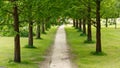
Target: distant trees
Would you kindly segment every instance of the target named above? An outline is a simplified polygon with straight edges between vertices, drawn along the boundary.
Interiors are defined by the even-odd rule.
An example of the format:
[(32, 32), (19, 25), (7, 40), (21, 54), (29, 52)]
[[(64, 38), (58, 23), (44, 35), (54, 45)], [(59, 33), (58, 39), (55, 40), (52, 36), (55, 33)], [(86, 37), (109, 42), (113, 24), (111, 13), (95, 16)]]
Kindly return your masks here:
[[(80, 19), (82, 20), (82, 24), (80, 25), (79, 25), (81, 28), (81, 25), (83, 25), (82, 28), (83, 33), (86, 34), (86, 30), (87, 32), (87, 41), (89, 42), (91, 41), (92, 43), (92, 34), (91, 25), (95, 26), (96, 30), (96, 53), (102, 52), (101, 41), (101, 25), (100, 20), (101, 18), (105, 18), (106, 19), (106, 23), (105, 26), (108, 27), (108, 19), (111, 18), (115, 18), (119, 17), (119, 11), (120, 11), (118, 7), (118, 5), (120, 5), (120, 3), (117, 1), (119, 0), (112, 0), (108, 1), (104, 0), (106, 1), (100, 0), (83, 0), (85, 1), (81, 0), (76, 0), (71, 4), (73, 5), (72, 8), (73, 10), (71, 11), (73, 20), (73, 26), (76, 27), (78, 27), (74, 25), (78, 24), (76, 23), (78, 22), (74, 20), (76, 19)], [(88, 27), (87, 27), (87, 31), (86, 29), (86, 23)], [(110, 11), (112, 10), (114, 9), (114, 11)], [(116, 21), (115, 24), (116, 26)]]
[[(105, 0), (107, 1), (102, 1), (101, 4), (101, 18), (105, 19), (106, 20), (105, 25), (105, 27), (108, 27), (108, 24), (110, 24), (110, 22), (107, 20), (112, 19), (114, 20), (113, 23), (115, 25), (115, 29), (117, 25), (117, 23), (115, 21), (117, 20), (115, 19), (119, 17), (119, 12), (120, 14), (119, 10), (120, 12), (119, 5), (120, 7), (120, 2), (117, 0), (108, 0), (110, 1)], [(113, 10), (115, 11), (110, 11)], [(111, 23), (111, 24), (112, 24), (112, 23)]]
[[(115, 28), (117, 27), (116, 18), (118, 18), (120, 15), (120, 11), (119, 6), (120, 8), (120, 4), (119, 0), (108, 0), (110, 1), (104, 0), (83, 0), (85, 1), (81, 0), (74, 0), (76, 1), (71, 4), (73, 4), (72, 8), (75, 9), (70, 12), (75, 15), (71, 16), (73, 17), (73, 26), (76, 27), (76, 26), (74, 25), (78, 23), (74, 20), (80, 18), (82, 20), (83, 20), (81, 25), (83, 25), (82, 28), (83, 33), (86, 34), (86, 23), (88, 27), (87, 28), (87, 41), (92, 41), (92, 34), (91, 25), (95, 26), (96, 30), (96, 53), (102, 52), (101, 39), (101, 17), (102, 19), (106, 19), (106, 21), (105, 26), (108, 27), (108, 19), (110, 19), (110, 18), (114, 20)], [(110, 10), (115, 10), (113, 11)]]
[[(75, 14), (71, 16), (75, 19), (77, 19), (76, 21), (73, 20), (74, 21), (73, 27), (75, 25), (79, 24), (77, 23), (77, 20), (80, 20), (79, 25), (81, 31), (82, 30), (83, 31), (83, 34), (86, 34), (87, 33), (87, 39), (86, 42), (92, 42), (92, 31), (91, 31), (91, 14), (93, 13), (91, 12), (93, 10), (93, 8), (91, 8), (92, 7), (92, 3), (93, 1), (92, 0), (85, 0), (83, 1), (83, 0), (80, 1), (79, 0), (75, 0), (75, 2), (72, 3), (73, 6), (72, 6), (72, 9), (71, 12), (72, 14)], [(78, 28), (78, 26), (75, 26), (76, 28)], [(86, 24), (87, 24), (87, 28), (86, 28)], [(83, 25), (83, 26), (82, 26)], [(82, 27), (81, 26), (82, 26)], [(87, 30), (86, 30), (87, 29)], [(86, 32), (87, 31), (87, 32)]]

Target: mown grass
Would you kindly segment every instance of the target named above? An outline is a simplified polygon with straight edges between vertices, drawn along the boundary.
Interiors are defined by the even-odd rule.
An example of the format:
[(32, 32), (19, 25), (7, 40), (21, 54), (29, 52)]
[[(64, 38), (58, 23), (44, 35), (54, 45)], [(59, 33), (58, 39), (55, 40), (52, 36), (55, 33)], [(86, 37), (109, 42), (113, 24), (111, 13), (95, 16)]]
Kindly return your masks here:
[(39, 63), (44, 59), (43, 56), (45, 55), (46, 51), (50, 46), (51, 45), (53, 44), (54, 36), (56, 32), (57, 27), (52, 27), (49, 31), (45, 32), (48, 34), (42, 34), (42, 38), (41, 40), (39, 39), (34, 38), (34, 46), (37, 48), (25, 48), (25, 47), (27, 44), (28, 38), (23, 38), (22, 36), (21, 41), (21, 56), (22, 62), (20, 63), (14, 63), (13, 60), (14, 51), (14, 47), (13, 43), (14, 45), (13, 39), (14, 41), (13, 37), (0, 37), (0, 67), (2, 66), (6, 68), (37, 68), (39, 67)]
[[(75, 62), (78, 66), (80, 68), (120, 68), (120, 28), (116, 29), (113, 28), (115, 27), (106, 28), (102, 28), (102, 43), (103, 55), (95, 55), (93, 54), (95, 51), (96, 44), (94, 43), (89, 43), (91, 44), (85, 43), (83, 42), (86, 40), (86, 36), (81, 36), (79, 35), (83, 32), (77, 32), (79, 31), (74, 28), (75, 27), (70, 26), (66, 26), (66, 31), (68, 43), (70, 47), (72, 55), (73, 59), (72, 57), (73, 62)], [(95, 28), (92, 28), (93, 41), (95, 41), (95, 37), (96, 38), (95, 36), (96, 34), (95, 30), (96, 32)]]

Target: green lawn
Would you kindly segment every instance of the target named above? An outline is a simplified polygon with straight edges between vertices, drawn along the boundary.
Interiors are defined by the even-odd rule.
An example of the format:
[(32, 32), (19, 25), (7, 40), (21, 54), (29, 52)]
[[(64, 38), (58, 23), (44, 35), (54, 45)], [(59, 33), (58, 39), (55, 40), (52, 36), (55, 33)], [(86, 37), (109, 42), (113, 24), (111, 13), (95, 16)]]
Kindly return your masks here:
[[(113, 27), (107, 28), (102, 28), (102, 46), (103, 52), (106, 54), (101, 56), (95, 55), (94, 55), (90, 52), (95, 52), (95, 48), (96, 44), (95, 43), (87, 44), (89, 43), (84, 43), (85, 39), (86, 41), (86, 36), (81, 36), (79, 35), (83, 32), (80, 32), (73, 27), (71, 26), (66, 26), (66, 30), (68, 43), (69, 44), (72, 55), (73, 59), (72, 57), (73, 62), (75, 62), (78, 66), (80, 68), (120, 68), (120, 28), (116, 29), (113, 28), (115, 27), (111, 28)], [(95, 37), (96, 33), (95, 32), (95, 28), (92, 28), (93, 39), (95, 42)]]
[(44, 39), (39, 40), (41, 39), (35, 39), (34, 37), (34, 46), (38, 48), (30, 48), (32, 49), (28, 48), (24, 48), (25, 44), (26, 46), (28, 42), (27, 43), (28, 38), (21, 38), (21, 54), (22, 62), (20, 63), (15, 63), (13, 62), (14, 52), (13, 54), (14, 50), (14, 47), (13, 42), (14, 44), (13, 39), (14, 41), (13, 37), (0, 37), (0, 67), (3, 67), (1, 66), (8, 68), (38, 68), (38, 63), (43, 60), (43, 57), (46, 52), (46, 51), (50, 46), (51, 45), (53, 44), (54, 36), (56, 32), (56, 28), (58, 27), (52, 27), (49, 31), (45, 32), (48, 34), (43, 34), (42, 37)]

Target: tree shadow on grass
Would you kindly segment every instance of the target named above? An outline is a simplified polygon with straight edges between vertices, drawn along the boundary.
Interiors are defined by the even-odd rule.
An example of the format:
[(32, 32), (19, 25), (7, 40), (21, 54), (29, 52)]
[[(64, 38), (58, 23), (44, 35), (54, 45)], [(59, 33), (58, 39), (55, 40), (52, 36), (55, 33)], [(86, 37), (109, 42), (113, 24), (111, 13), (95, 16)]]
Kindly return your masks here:
[(37, 46), (36, 48), (33, 44), (33, 46), (25, 45), (24, 48), (35, 49), (37, 49)]
[(26, 64), (24, 65), (29, 64), (35, 64), (33, 62), (27, 61), (21, 61), (20, 63), (16, 62), (14, 62), (14, 60), (9, 59), (8, 64), (8, 65), (13, 66), (15, 66), (19, 64)]
[(82, 30), (78, 29), (77, 32), (82, 32)]
[(81, 33), (80, 36), (88, 36), (84, 33)]
[(46, 35), (47, 33), (48, 32), (43, 32), (41, 33)]
[(85, 40), (84, 43), (89, 44), (94, 44), (95, 42), (96, 41), (91, 41)]
[(75, 28), (74, 29), (78, 32), (82, 32), (82, 30), (78, 28), (73, 27)]
[(104, 52), (97, 52), (93, 51), (89, 54), (97, 56), (106, 56), (108, 54)]
[(43, 38), (39, 37), (41, 38), (34, 38), (38, 40), (43, 40)]

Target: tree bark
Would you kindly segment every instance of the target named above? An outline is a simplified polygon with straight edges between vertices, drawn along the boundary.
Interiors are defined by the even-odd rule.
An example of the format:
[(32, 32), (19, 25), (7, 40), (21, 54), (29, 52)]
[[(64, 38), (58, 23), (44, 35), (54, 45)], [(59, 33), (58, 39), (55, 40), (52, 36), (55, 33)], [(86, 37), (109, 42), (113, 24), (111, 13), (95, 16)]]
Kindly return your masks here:
[(73, 19), (73, 27), (75, 27), (75, 19)]
[(100, 17), (100, 0), (96, 0), (96, 21), (97, 25), (96, 34), (96, 53), (102, 52), (101, 43), (101, 30)]
[(108, 18), (106, 18), (106, 22), (105, 26), (108, 27)]
[(117, 29), (117, 25), (116, 18), (114, 18), (115, 29)]
[(82, 23), (80, 18), (79, 20), (79, 29), (81, 32), (82, 28)]
[(36, 36), (37, 39), (40, 39), (41, 37), (40, 26), (40, 24), (37, 24)]
[(28, 45), (29, 47), (33, 47), (33, 23), (30, 18), (29, 23), (29, 37), (28, 42), (29, 40)]
[(78, 27), (78, 19), (76, 19), (76, 27), (78, 30), (79, 25)]
[[(15, 46), (14, 51), (14, 62), (21, 62), (21, 58), (20, 49), (20, 37), (19, 32), (20, 34), (19, 29), (19, 18), (18, 11), (18, 7), (15, 3), (14, 5), (13, 8), (13, 12), (14, 26), (14, 30), (16, 34), (14, 38), (14, 48)], [(14, 2), (15, 2), (15, 0), (11, 1)]]
[(86, 19), (83, 19), (83, 34), (86, 34)]
[(88, 33), (87, 37), (87, 41), (92, 41), (92, 35), (91, 22), (91, 9), (90, 4), (89, 2), (88, 9), (88, 19), (87, 23), (88, 27), (87, 29)]
[(45, 33), (45, 20), (43, 18), (42, 25), (42, 33)]

